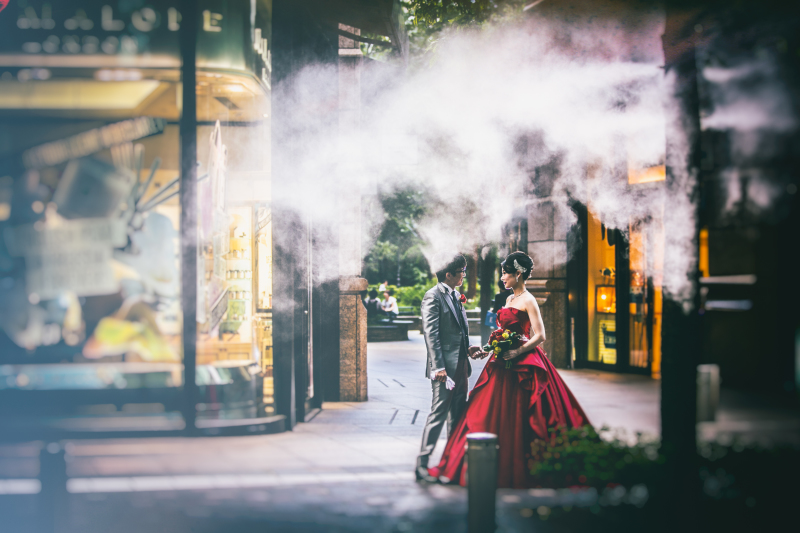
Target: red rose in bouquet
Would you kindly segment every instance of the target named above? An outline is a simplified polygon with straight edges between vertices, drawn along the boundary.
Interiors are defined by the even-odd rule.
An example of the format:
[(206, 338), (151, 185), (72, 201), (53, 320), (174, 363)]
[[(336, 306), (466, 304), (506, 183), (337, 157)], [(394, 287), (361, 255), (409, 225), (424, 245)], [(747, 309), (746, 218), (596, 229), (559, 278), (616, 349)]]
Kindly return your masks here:
[(462, 294), (460, 296), (460, 301), (462, 304), (462, 305), (466, 303), (467, 301), (466, 295)]
[[(483, 351), (493, 353), (498, 356), (507, 351), (518, 348), (524, 344), (528, 339), (524, 336), (518, 333), (509, 330), (497, 329), (490, 336), (488, 343), (483, 346)], [(512, 367), (513, 362), (510, 360), (506, 362), (506, 369)]]

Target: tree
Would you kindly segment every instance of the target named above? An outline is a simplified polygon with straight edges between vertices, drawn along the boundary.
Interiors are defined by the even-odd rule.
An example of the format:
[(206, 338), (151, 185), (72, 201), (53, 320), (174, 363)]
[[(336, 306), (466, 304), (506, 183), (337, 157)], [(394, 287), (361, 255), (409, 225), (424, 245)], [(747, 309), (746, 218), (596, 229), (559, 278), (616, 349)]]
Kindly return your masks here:
[(423, 282), (430, 278), (430, 268), (420, 248), (424, 243), (417, 230), (418, 223), (427, 211), (425, 196), (422, 191), (408, 187), (378, 194), (378, 203), (384, 217), (375, 243), (365, 258), (365, 275), (371, 284), (387, 280), (398, 285), (412, 285)]
[[(457, 30), (461, 28), (474, 26), (502, 18), (508, 19), (521, 14), (525, 5), (530, 4), (534, 0), (412, 0), (401, 2), (404, 18), (405, 29), (409, 39), (409, 50), (413, 63), (412, 68), (424, 64), (426, 58), (445, 30)], [(371, 58), (382, 60), (392, 54), (391, 48), (364, 43), (361, 48), (364, 54)], [(379, 35), (365, 33), (364, 35), (374, 40), (384, 40), (388, 43), (388, 39)]]

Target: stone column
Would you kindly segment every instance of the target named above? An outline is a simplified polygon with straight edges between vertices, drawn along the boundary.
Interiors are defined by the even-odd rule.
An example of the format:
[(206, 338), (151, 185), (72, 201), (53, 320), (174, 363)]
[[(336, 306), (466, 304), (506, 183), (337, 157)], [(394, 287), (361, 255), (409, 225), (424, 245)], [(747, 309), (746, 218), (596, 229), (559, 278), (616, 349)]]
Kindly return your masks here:
[(367, 385), (367, 314), (361, 297), (367, 289), (367, 280), (360, 277), (340, 277), (339, 287), (340, 293), (339, 301), (340, 305), (340, 401), (364, 401), (368, 400)]
[[(361, 87), (360, 83), (362, 55), (358, 43), (351, 39), (339, 36), (339, 159), (340, 163), (338, 203), (339, 225), (339, 299), (340, 321), (340, 401), (367, 401), (367, 318), (362, 299), (367, 292), (367, 280), (361, 277), (362, 267), (361, 238), (361, 185), (358, 178), (362, 162), (358, 139), (360, 119)], [(340, 29), (359, 35), (359, 29), (339, 24)]]
[(560, 369), (568, 366), (571, 349), (570, 332), (568, 314), (568, 297), (566, 265), (568, 257), (567, 240), (569, 221), (565, 213), (559, 211), (561, 205), (567, 203), (547, 197), (534, 199), (528, 206), (528, 252), (534, 262), (534, 269), (525, 287), (536, 297), (541, 309), (547, 339), (543, 347), (553, 364)]

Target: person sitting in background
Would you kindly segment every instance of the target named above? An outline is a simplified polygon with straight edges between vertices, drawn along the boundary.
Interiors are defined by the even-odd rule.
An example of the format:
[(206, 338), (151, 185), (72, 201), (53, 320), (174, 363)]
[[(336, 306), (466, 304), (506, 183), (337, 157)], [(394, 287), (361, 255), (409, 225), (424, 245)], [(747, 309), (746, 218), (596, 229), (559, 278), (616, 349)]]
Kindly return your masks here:
[(398, 304), (396, 298), (392, 295), (392, 291), (385, 291), (384, 294), (384, 299), (382, 303), (382, 309), (385, 315), (386, 314), (390, 321), (393, 321), (397, 317), (399, 313), (399, 309)]
[(389, 285), (388, 281), (385, 281), (379, 285), (378, 290), (379, 292), (383, 292), (388, 291), (389, 287)]
[(375, 321), (378, 317), (382, 310), (381, 306), (381, 302), (378, 298), (378, 292), (374, 289), (369, 291), (368, 297), (365, 302), (365, 306), (367, 310), (367, 315), (368, 321)]

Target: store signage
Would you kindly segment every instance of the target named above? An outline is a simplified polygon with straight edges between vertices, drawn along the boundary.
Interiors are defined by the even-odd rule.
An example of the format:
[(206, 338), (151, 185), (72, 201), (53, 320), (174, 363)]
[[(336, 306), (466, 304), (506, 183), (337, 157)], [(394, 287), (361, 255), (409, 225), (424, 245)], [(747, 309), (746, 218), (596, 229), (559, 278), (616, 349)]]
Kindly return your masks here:
[(268, 47), (268, 40), (262, 36), (262, 30), (259, 28), (255, 28), (255, 36), (253, 45), (255, 50), (260, 58), (262, 63), (261, 78), (262, 81), (268, 89), (271, 89), (271, 83), (272, 63), (271, 52)]
[[(84, 0), (79, 6), (63, 7), (53, 0), (30, 0), (11, 4), (0, 16), (0, 54), (92, 56), (140, 56), (137, 65), (146, 67), (148, 60), (169, 57), (180, 60), (178, 33), (183, 22), (178, 0), (171, 0), (143, 6), (134, 2), (113, 3), (108, 0)], [(197, 54), (197, 66), (251, 71), (269, 89), (272, 69), (268, 38), (270, 27), (269, 12), (261, 7), (265, 2), (246, 0), (198, 0), (198, 6), (201, 17)]]

